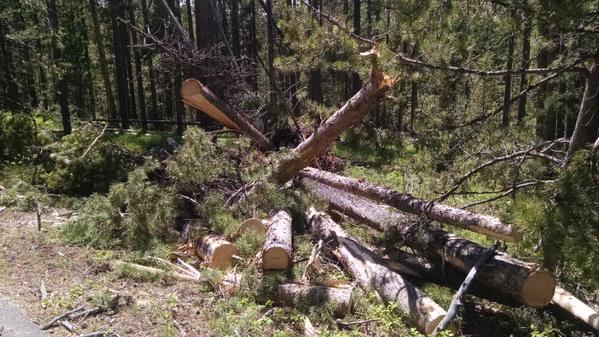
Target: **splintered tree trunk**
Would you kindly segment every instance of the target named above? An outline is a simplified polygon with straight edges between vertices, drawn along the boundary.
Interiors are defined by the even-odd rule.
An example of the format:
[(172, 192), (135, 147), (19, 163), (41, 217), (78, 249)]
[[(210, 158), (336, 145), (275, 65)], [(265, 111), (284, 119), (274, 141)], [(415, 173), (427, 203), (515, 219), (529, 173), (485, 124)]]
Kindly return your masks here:
[[(447, 263), (464, 273), (468, 272), (484, 252), (485, 248), (477, 244), (442, 230), (432, 229), (427, 225), (416, 220), (412, 220), (401, 213), (388, 208), (384, 211), (375, 211), (380, 205), (368, 200), (337, 189), (325, 186), (321, 186), (313, 191), (326, 200), (335, 208), (351, 217), (364, 222), (375, 229), (395, 233), (403, 239), (404, 244), (420, 252), (433, 261), (440, 265)], [(497, 252), (495, 256), (486, 263), (479, 273), (478, 281), (515, 301), (531, 306), (540, 307), (548, 304), (554, 294), (555, 284), (553, 276), (547, 271), (534, 264), (526, 263), (501, 252)], [(313, 185), (307, 184), (308, 189)]]
[(268, 228), (267, 235), (263, 248), (262, 262), (264, 270), (286, 270), (291, 266), (293, 253), (292, 240), (292, 220), (289, 214), (283, 210), (279, 210), (270, 219), (271, 224)]
[(195, 108), (203, 111), (226, 126), (234, 129), (238, 129), (251, 139), (259, 150), (265, 152), (270, 150), (274, 147), (269, 140), (259, 131), (243, 116), (226, 103), (216, 96), (209, 88), (205, 86), (199, 81), (195, 79), (189, 79), (184, 81), (181, 90), (181, 96), (184, 101)]
[(237, 254), (237, 250), (234, 245), (217, 235), (207, 235), (198, 242), (196, 249), (199, 256), (204, 260), (204, 264), (212, 268), (224, 269), (230, 266), (232, 262), (233, 256)]
[(575, 153), (587, 143), (593, 143), (597, 138), (597, 132), (599, 124), (599, 64), (594, 62), (587, 76), (585, 90), (581, 101), (580, 108), (574, 130), (571, 138), (569, 147), (564, 165), (565, 166)]
[(319, 305), (328, 304), (332, 305), (335, 316), (342, 317), (346, 315), (350, 312), (352, 305), (352, 286), (348, 284), (332, 287), (320, 285), (307, 285), (299, 283), (291, 282), (278, 285), (277, 292), (277, 299), (282, 303), (289, 306), (295, 306), (298, 302), (313, 305)]
[(310, 137), (301, 143), (295, 148), (290, 156), (282, 160), (273, 172), (273, 179), (277, 182), (282, 184), (290, 179), (303, 168), (307, 166), (316, 158), (327, 151), (336, 139), (345, 131), (360, 121), (371, 109), (375, 107), (386, 91), (388, 91), (394, 82), (380, 70), (377, 65), (376, 55), (371, 55), (373, 62), (370, 79), (362, 88), (328, 119), (318, 127)]
[(521, 236), (512, 225), (505, 224), (499, 219), (495, 217), (476, 213), (445, 205), (417, 198), (405, 193), (400, 193), (391, 189), (324, 171), (313, 168), (306, 168), (299, 172), (300, 176), (313, 179), (317, 181), (339, 189), (390, 205), (398, 209), (403, 211), (421, 215), (425, 215), (436, 221), (457, 226), (503, 240), (510, 241), (519, 241)]
[(308, 220), (316, 237), (320, 238), (332, 249), (333, 253), (363, 289), (376, 291), (385, 302), (397, 303), (399, 309), (423, 332), (427, 334), (432, 333), (440, 321), (445, 317), (446, 313), (442, 308), (399, 274), (390, 269), (386, 262), (345, 233), (342, 228), (327, 216), (312, 209), (308, 215)]

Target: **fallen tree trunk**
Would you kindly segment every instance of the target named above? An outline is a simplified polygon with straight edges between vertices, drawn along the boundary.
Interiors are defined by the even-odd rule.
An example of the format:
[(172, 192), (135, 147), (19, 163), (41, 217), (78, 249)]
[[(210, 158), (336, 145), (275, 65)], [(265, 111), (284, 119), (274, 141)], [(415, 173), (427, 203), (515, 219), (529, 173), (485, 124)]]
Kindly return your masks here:
[[(420, 252), (438, 265), (450, 264), (461, 272), (465, 273), (471, 269), (484, 252), (485, 248), (475, 243), (445, 231), (431, 228), (426, 224), (410, 218), (399, 212), (335, 188), (330, 187), (308, 179), (304, 179), (304, 184), (315, 193), (328, 201), (332, 207), (341, 211), (347, 215), (363, 222), (378, 230), (395, 233), (402, 239), (404, 244)], [(503, 252), (498, 252), (480, 269), (479, 282), (519, 303), (537, 307), (548, 305), (553, 296), (555, 289), (555, 281), (552, 274), (536, 265), (516, 259)]]
[(315, 236), (327, 244), (332, 250), (335, 255), (350, 273), (360, 286), (367, 290), (375, 290), (384, 301), (397, 303), (399, 309), (423, 332), (427, 334), (432, 333), (438, 324), (447, 313), (442, 308), (399, 274), (391, 270), (384, 260), (360, 244), (344, 232), (342, 228), (327, 216), (312, 209), (307, 216)]
[(293, 282), (278, 284), (277, 293), (277, 299), (282, 303), (289, 306), (294, 306), (301, 302), (312, 305), (330, 304), (336, 317), (343, 317), (350, 312), (352, 304), (352, 288), (350, 284), (341, 285), (336, 287), (332, 287), (320, 285), (307, 285)]
[(262, 263), (264, 270), (285, 270), (289, 268), (292, 262), (293, 251), (292, 242), (292, 220), (290, 215), (285, 211), (279, 210), (269, 219), (271, 223), (268, 228), (265, 242), (263, 246)]
[(352, 97), (338, 110), (315, 130), (313, 134), (307, 139), (298, 145), (288, 157), (281, 160), (273, 172), (272, 178), (281, 185), (293, 177), (298, 171), (307, 166), (316, 158), (326, 152), (336, 139), (345, 131), (357, 123), (373, 108), (374, 108), (384, 95), (391, 87), (394, 81), (382, 72), (377, 63), (377, 57), (376, 52), (366, 53), (372, 57), (372, 67), (369, 81), (365, 83), (359, 91)]
[(245, 135), (251, 139), (254, 144), (261, 152), (266, 152), (274, 148), (272, 143), (259, 131), (243, 116), (226, 103), (216, 96), (211, 90), (196, 79), (189, 79), (184, 81), (181, 87), (181, 96), (185, 103), (208, 114), (210, 116), (229, 128), (241, 130), (240, 131)]
[(313, 168), (305, 168), (298, 174), (302, 177), (312, 179), (324, 184), (374, 200), (387, 204), (403, 211), (420, 215), (425, 215), (432, 219), (440, 222), (457, 226), (493, 237), (499, 239), (509, 241), (518, 241), (522, 238), (519, 232), (511, 225), (505, 224), (499, 219), (495, 217), (476, 213), (445, 205), (417, 198), (405, 193), (400, 193), (391, 189), (355, 179), (338, 175)]
[(599, 332), (599, 312), (598, 312), (561, 287), (556, 287), (555, 293), (551, 301), (566, 311), (584, 322)]
[(196, 250), (198, 254), (203, 260), (205, 265), (212, 268), (223, 269), (229, 267), (232, 263), (233, 256), (237, 254), (237, 250), (234, 245), (218, 235), (208, 235), (204, 237), (197, 243)]

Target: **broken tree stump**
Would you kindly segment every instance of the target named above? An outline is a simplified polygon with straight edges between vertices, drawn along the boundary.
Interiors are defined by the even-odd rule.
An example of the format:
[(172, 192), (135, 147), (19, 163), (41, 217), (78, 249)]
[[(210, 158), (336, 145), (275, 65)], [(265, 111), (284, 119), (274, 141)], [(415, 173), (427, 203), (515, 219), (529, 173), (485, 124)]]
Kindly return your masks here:
[(417, 326), (419, 330), (427, 334), (431, 334), (446, 314), (445, 310), (399, 274), (390, 269), (386, 262), (345, 233), (342, 228), (325, 214), (311, 209), (307, 216), (313, 232), (316, 237), (323, 240), (332, 250), (334, 254), (363, 289), (375, 291), (386, 302), (393, 302), (398, 304), (398, 308)]
[[(438, 265), (449, 264), (464, 273), (468, 272), (484, 252), (485, 248), (473, 242), (439, 229), (432, 228), (427, 224), (407, 216), (398, 211), (344, 191), (309, 180), (304, 182), (306, 187), (329, 202), (331, 206), (349, 216), (363, 222), (375, 229), (396, 234), (403, 240), (404, 244), (419, 252)], [(514, 258), (504, 252), (498, 252), (481, 268), (478, 280), (483, 284), (514, 301), (530, 306), (539, 307), (547, 305), (553, 296), (555, 289), (555, 281), (552, 274), (533, 263), (527, 263)]]
[(505, 224), (499, 219), (493, 216), (481, 214), (426, 200), (416, 198), (406, 193), (401, 193), (391, 189), (355, 179), (312, 168), (305, 168), (298, 173), (302, 177), (312, 179), (320, 183), (370, 199), (390, 205), (402, 211), (426, 216), (441, 223), (450, 224), (505, 241), (521, 241), (521, 234), (511, 225)]
[(286, 270), (291, 266), (293, 254), (292, 237), (292, 220), (290, 215), (286, 211), (278, 210), (269, 220), (270, 224), (267, 231), (267, 236), (263, 247), (262, 260), (263, 270)]
[(331, 305), (335, 316), (339, 317), (343, 317), (351, 311), (352, 303), (352, 288), (350, 284), (341, 284), (335, 287), (320, 285), (309, 285), (293, 282), (289, 282), (278, 285), (277, 292), (277, 299), (282, 303), (289, 306), (295, 306), (299, 302), (304, 302), (311, 305), (321, 305), (327, 303)]
[(207, 235), (198, 242), (196, 246), (196, 250), (198, 254), (203, 260), (205, 265), (212, 268), (220, 269), (224, 269), (228, 267), (232, 264), (233, 256), (237, 254), (237, 250), (234, 245), (226, 240), (222, 237), (217, 235)]

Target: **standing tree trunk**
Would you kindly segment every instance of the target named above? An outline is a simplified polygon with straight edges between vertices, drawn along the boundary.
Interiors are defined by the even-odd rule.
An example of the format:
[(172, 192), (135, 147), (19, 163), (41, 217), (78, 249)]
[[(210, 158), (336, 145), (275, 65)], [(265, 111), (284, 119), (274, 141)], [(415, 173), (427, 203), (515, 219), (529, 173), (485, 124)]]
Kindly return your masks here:
[(192, 42), (195, 42), (194, 29), (192, 11), (191, 0), (185, 0), (186, 8), (186, 12), (188, 28), (188, 33), (190, 38)]
[[(139, 102), (139, 107), (141, 122), (141, 128), (143, 133), (147, 133), (148, 129), (147, 114), (146, 110), (145, 95), (143, 84), (142, 71), (141, 52), (138, 48), (134, 48), (133, 51), (134, 55), (135, 71), (135, 76), (137, 84), (137, 94)], [(135, 15), (133, 7), (129, 5), (129, 15), (131, 24), (135, 26), (136, 24), (135, 19)], [(136, 46), (138, 43), (137, 34), (132, 32), (132, 43)]]
[[(353, 32), (357, 35), (361, 35), (361, 0), (353, 0)], [(357, 72), (352, 72), (352, 94), (357, 92), (361, 86), (361, 81), (359, 76)]]
[[(158, 119), (157, 114), (158, 103), (156, 85), (156, 76), (153, 65), (152, 54), (148, 53), (145, 57), (146, 57), (148, 65), (148, 74), (150, 86), (150, 105), (149, 118), (154, 120)], [(149, 32), (149, 13), (148, 15), (149, 8), (147, 7), (146, 0), (140, 0), (140, 5), (143, 19), (144, 31)]]
[(384, 260), (360, 244), (346, 233), (341, 227), (327, 216), (312, 209), (307, 216), (308, 220), (316, 237), (322, 239), (331, 249), (335, 255), (362, 288), (375, 291), (387, 303), (396, 303), (398, 307), (418, 329), (426, 334), (431, 334), (439, 323), (447, 314), (441, 307), (412, 284), (390, 268)]
[(234, 56), (239, 57), (241, 52), (240, 41), (240, 31), (239, 8), (239, 0), (231, 0), (231, 25), (232, 47)]
[[(0, 19), (0, 51), (2, 54), (2, 79), (5, 89), (5, 104), (10, 110), (16, 111), (22, 107), (19, 96), (18, 86), (15, 80), (13, 63), (12, 50), (8, 44), (5, 37), (8, 32), (8, 28), (5, 24), (3, 19)], [(48, 11), (50, 15), (50, 4), (48, 4)], [(53, 42), (55, 38), (55, 35), (53, 35)], [(58, 25), (56, 21), (56, 30)], [(54, 27), (52, 27), (54, 32)]]
[[(70, 134), (72, 130), (71, 125), (68, 97), (68, 86), (67, 79), (68, 73), (64, 74), (58, 69), (56, 76), (56, 94), (58, 103), (60, 107), (63, 130), (65, 134)], [(56, 4), (56, 0), (48, 0), (47, 3), (48, 17), (52, 34), (52, 58), (54, 63), (58, 64), (62, 58), (62, 52), (58, 44), (59, 27), (57, 7)]]
[(569, 161), (575, 153), (588, 143), (593, 143), (597, 138), (597, 134), (599, 126), (599, 65), (596, 59), (587, 75), (584, 93), (580, 104), (580, 108), (573, 133), (571, 139), (564, 166), (566, 166)]
[(504, 99), (503, 103), (502, 126), (505, 128), (509, 127), (510, 121), (510, 115), (512, 83), (512, 76), (511, 72), (513, 67), (513, 60), (514, 48), (515, 40), (513, 32), (512, 32), (508, 40), (508, 48), (506, 60), (506, 69), (508, 72), (504, 77)]
[(117, 87), (119, 106), (119, 114), (121, 121), (121, 129), (129, 129), (129, 123), (130, 99), (128, 90), (127, 67), (127, 30), (124, 23), (118, 20), (119, 17), (122, 18), (126, 17), (125, 7), (121, 0), (110, 0), (109, 3), (111, 14), (113, 33), (113, 47), (115, 59), (115, 64)]
[(217, 17), (218, 14), (214, 11), (210, 3), (213, 0), (195, 0), (195, 17), (196, 29), (195, 36), (197, 40), (197, 48), (201, 49), (213, 47), (219, 42), (218, 34)]
[[(527, 0), (524, 0), (523, 5), (525, 9), (525, 18), (523, 38), (522, 45), (522, 61), (521, 65), (522, 69), (528, 69), (530, 65), (530, 42), (532, 27), (532, 16), (528, 11), (527, 4)], [(527, 93), (523, 93), (525, 94), (520, 95), (518, 105), (518, 124), (522, 124), (526, 116)], [(520, 79), (520, 86), (519, 90), (520, 92), (524, 91), (527, 87), (527, 77), (525, 72), (522, 72)]]

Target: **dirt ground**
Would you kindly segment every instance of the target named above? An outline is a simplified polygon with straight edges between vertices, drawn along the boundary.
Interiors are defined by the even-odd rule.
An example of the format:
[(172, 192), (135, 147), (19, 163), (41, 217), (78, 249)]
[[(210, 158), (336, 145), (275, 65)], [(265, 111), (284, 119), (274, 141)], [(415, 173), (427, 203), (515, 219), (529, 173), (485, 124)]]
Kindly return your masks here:
[[(54, 336), (70, 336), (97, 331), (110, 331), (119, 336), (210, 336), (203, 308), (207, 307), (207, 300), (194, 284), (161, 280), (152, 282), (137, 281), (120, 277), (110, 266), (108, 261), (119, 257), (110, 252), (89, 250), (81, 247), (66, 246), (58, 240), (58, 226), (76, 216), (65, 210), (44, 210), (42, 218), (42, 232), (37, 229), (36, 214), (6, 210), (0, 212), (0, 295), (8, 298), (20, 307), (25, 314), (41, 326), (54, 317), (80, 306), (90, 308), (109, 301), (115, 304), (116, 311), (111, 310), (81, 321), (72, 321), (78, 328), (73, 334), (62, 327), (54, 327), (48, 331)], [(42, 300), (42, 288), (46, 289), (46, 298)]]

